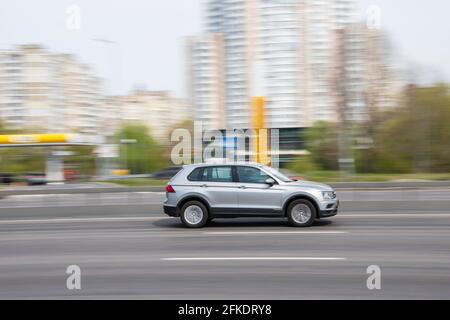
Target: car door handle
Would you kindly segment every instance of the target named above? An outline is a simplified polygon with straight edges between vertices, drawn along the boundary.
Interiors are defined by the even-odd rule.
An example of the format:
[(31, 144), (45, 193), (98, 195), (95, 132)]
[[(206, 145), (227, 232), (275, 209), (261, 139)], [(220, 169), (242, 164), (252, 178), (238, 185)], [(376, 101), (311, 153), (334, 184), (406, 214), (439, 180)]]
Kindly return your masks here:
[(248, 188), (245, 186), (240, 186), (239, 189), (243, 189), (243, 190)]
[(200, 186), (203, 188), (207, 188), (209, 186), (205, 184), (204, 184)]

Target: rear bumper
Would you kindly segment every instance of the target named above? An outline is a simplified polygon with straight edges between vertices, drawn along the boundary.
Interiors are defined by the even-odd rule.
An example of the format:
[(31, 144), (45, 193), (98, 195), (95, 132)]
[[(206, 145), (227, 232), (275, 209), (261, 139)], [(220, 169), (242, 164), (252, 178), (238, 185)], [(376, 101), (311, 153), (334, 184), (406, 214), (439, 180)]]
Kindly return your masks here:
[(178, 207), (171, 206), (165, 205), (164, 206), (164, 213), (169, 216), (172, 217), (179, 217), (180, 215)]

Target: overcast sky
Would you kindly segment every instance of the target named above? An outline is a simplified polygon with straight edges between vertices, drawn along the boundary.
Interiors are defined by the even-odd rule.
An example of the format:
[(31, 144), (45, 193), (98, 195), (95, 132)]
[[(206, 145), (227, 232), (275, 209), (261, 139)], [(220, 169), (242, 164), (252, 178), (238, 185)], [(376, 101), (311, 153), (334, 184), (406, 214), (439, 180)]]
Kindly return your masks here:
[[(202, 0), (38, 0), (0, 0), (0, 49), (9, 49), (18, 44), (36, 43), (41, 44), (54, 52), (69, 53), (75, 54), (79, 60), (94, 67), (96, 73), (106, 79), (107, 88), (110, 93), (123, 94), (136, 86), (153, 90), (168, 90), (179, 96), (185, 96), (184, 49), (183, 37), (202, 32)], [(433, 80), (450, 80), (450, 23), (448, 15), (450, 11), (450, 0), (360, 0), (360, 14), (362, 19), (368, 5), (378, 5), (381, 9), (382, 15), (381, 26), (389, 35), (396, 54), (409, 65), (413, 65), (423, 72), (431, 73)], [(74, 4), (81, 8), (81, 30), (69, 30), (66, 26), (67, 8)], [(92, 40), (100, 38), (111, 40), (116, 44), (107, 44)]]

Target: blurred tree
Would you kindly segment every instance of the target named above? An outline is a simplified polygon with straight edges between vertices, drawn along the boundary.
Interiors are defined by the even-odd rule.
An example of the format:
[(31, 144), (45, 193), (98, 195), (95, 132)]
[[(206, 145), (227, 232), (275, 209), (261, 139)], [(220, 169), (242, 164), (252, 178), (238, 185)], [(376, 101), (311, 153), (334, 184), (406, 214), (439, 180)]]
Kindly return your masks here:
[[(388, 111), (372, 110), (369, 122), (354, 125), (352, 143), (356, 160), (356, 172), (361, 173), (443, 173), (450, 172), (450, 87), (445, 84), (438, 84), (430, 87), (423, 87), (410, 86), (406, 91), (398, 108)], [(313, 165), (317, 165), (322, 170), (338, 170), (338, 127), (335, 123), (318, 122), (306, 132), (306, 146), (311, 155), (312, 164), (306, 157), (291, 165), (293, 170), (303, 172), (314, 169)]]
[(380, 124), (374, 138), (374, 154), (377, 163), (376, 172), (438, 172), (450, 172), (450, 90), (448, 85), (440, 84), (431, 87), (421, 88), (413, 86), (409, 87), (403, 104), (399, 109), (389, 113), (390, 118)]
[(298, 173), (302, 173), (302, 174), (314, 172), (319, 170), (318, 166), (312, 161), (311, 156), (302, 156), (298, 158), (297, 158), (294, 162), (290, 163), (288, 169), (294, 172)]
[[(0, 172), (7, 173), (23, 174), (29, 172), (37, 172), (41, 173), (45, 171), (45, 166), (46, 152), (44, 148), (0, 148)], [(18, 134), (18, 131), (9, 128), (0, 120), (0, 134), (6, 135), (9, 134)]]
[(339, 155), (338, 144), (338, 127), (336, 123), (322, 122), (317, 122), (313, 127), (307, 130), (306, 135), (306, 148), (311, 154), (311, 159), (313, 163), (323, 170), (338, 170), (339, 167), (338, 162)]
[(65, 150), (72, 154), (64, 158), (64, 164), (66, 169), (72, 169), (76, 171), (80, 175), (87, 177), (93, 177), (96, 173), (96, 156), (94, 152), (95, 148), (94, 146), (74, 146), (65, 148)]
[(18, 133), (17, 130), (15, 130), (8, 128), (4, 122), (0, 119), (0, 135), (7, 134), (13, 134)]
[(45, 164), (47, 152), (45, 148), (39, 147), (33, 148), (5, 148), (0, 150), (1, 163), (0, 167), (0, 171), (4, 173), (8, 173), (23, 174), (28, 172), (32, 172), (41, 173), (45, 172)]
[[(120, 162), (124, 170), (126, 165), (132, 174), (147, 174), (163, 168), (166, 162), (163, 155), (163, 149), (150, 134), (148, 129), (145, 125), (133, 124), (125, 124), (117, 135), (117, 140), (120, 145)], [(135, 143), (120, 143), (120, 141), (133, 141), (134, 139)]]

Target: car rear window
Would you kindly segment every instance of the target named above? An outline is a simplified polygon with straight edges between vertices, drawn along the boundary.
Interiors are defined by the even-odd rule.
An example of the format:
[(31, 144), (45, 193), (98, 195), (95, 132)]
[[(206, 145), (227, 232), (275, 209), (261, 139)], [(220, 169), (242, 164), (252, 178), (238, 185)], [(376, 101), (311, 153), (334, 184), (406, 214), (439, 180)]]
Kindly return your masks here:
[(197, 168), (190, 174), (189, 175), (187, 179), (190, 181), (194, 182), (198, 182), (202, 181), (202, 174), (204, 169), (202, 168)]
[(232, 167), (228, 166), (216, 166), (218, 167), (213, 167), (197, 168), (188, 176), (188, 180), (194, 182), (233, 182), (233, 178)]
[(203, 180), (201, 181), (214, 182), (224, 182), (229, 183), (233, 182), (233, 178), (232, 169), (231, 167), (227, 167), (222, 166), (218, 167), (209, 167), (204, 170), (203, 175)]

